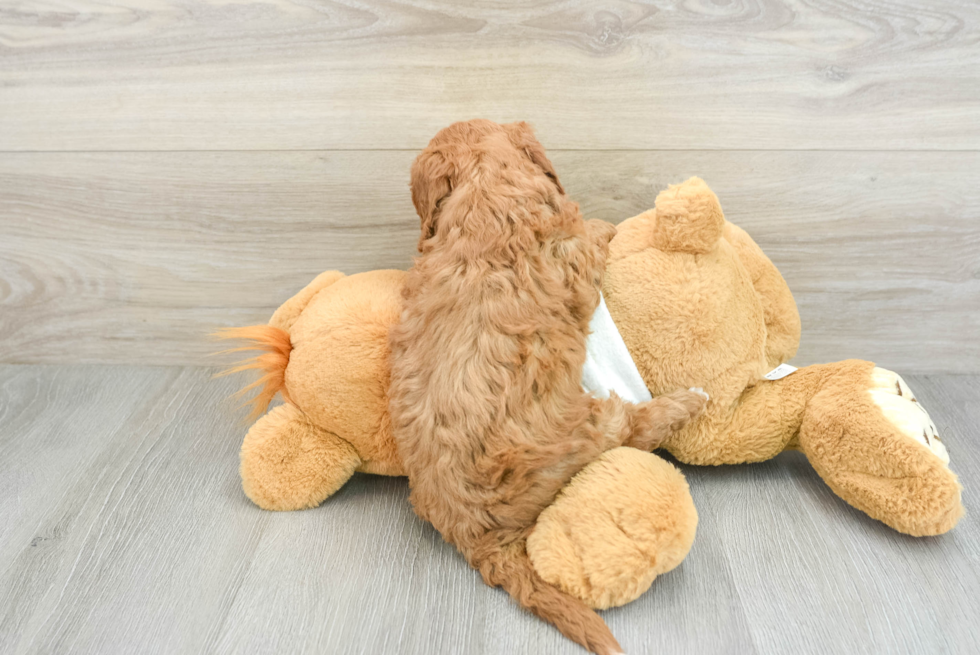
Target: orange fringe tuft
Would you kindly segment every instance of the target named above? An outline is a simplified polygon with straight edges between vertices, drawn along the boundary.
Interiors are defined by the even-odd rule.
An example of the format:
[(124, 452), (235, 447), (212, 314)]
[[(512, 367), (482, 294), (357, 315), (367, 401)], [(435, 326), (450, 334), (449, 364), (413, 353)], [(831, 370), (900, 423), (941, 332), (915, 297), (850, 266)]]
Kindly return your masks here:
[(260, 370), (264, 375), (235, 394), (237, 398), (256, 388), (261, 387), (259, 393), (246, 403), (253, 406), (248, 420), (255, 420), (266, 412), (269, 404), (277, 393), (281, 393), (284, 400), (290, 402), (285, 386), (285, 373), (292, 347), (289, 333), (279, 328), (267, 325), (257, 325), (245, 327), (223, 329), (213, 334), (216, 338), (249, 341), (248, 345), (223, 351), (216, 354), (261, 350), (265, 353), (239, 363), (235, 366), (219, 373), (214, 377), (218, 377), (249, 370)]

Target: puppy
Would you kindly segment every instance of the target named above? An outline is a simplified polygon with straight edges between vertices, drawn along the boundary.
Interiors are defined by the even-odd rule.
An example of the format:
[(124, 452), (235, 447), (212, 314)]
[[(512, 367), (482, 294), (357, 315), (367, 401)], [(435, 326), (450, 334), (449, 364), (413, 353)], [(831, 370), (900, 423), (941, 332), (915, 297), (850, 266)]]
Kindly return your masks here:
[(586, 394), (580, 384), (589, 321), (598, 303), (608, 246), (616, 228), (601, 221), (583, 221), (577, 205), (568, 200), (545, 152), (525, 123), (502, 125), (480, 120), (454, 124), (438, 133), (412, 165), (411, 194), (422, 223), (419, 255), (407, 277), (400, 324), (391, 332), (392, 360), (390, 408), (395, 440), (409, 478), (414, 510), (457, 547), (490, 586), (501, 586), (520, 603), (583, 646), (602, 655), (622, 651), (600, 617), (579, 600), (546, 583), (534, 572), (525, 550), (526, 540), (539, 514), (574, 475), (608, 449), (626, 444), (649, 451), (701, 410), (705, 398), (686, 389), (634, 406), (613, 397), (600, 400)]

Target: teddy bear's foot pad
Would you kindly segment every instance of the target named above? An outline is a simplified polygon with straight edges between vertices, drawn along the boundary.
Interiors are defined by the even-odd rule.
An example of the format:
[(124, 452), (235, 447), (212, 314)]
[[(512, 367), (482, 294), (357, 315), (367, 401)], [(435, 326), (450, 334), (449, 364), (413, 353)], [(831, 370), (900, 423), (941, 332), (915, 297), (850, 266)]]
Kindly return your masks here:
[(881, 410), (884, 415), (902, 434), (923, 446), (947, 465), (950, 461), (948, 452), (938, 433), (936, 426), (925, 409), (918, 401), (904, 379), (895, 372), (875, 366), (872, 375), (872, 387), (869, 391), (875, 403)]

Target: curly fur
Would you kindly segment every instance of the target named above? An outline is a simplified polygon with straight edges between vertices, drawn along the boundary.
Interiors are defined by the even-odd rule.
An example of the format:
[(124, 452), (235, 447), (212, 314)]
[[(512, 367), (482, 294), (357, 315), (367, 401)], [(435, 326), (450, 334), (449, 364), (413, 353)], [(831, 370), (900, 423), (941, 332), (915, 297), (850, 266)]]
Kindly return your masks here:
[(609, 449), (626, 444), (650, 451), (701, 409), (705, 400), (695, 392), (681, 391), (636, 406), (614, 397), (600, 400), (585, 394), (580, 385), (589, 320), (598, 302), (608, 244), (616, 228), (600, 221), (583, 221), (577, 205), (568, 199), (543, 149), (525, 123), (502, 125), (480, 120), (454, 124), (438, 133), (412, 165), (412, 198), (422, 222), (420, 253), (407, 277), (401, 323), (391, 332), (392, 360), (390, 407), (396, 443), (410, 480), (414, 509), (456, 546), (489, 585), (504, 587), (517, 601), (593, 652), (604, 654), (622, 650), (602, 620), (582, 602), (540, 579), (526, 555), (526, 540), (539, 514), (578, 471)]

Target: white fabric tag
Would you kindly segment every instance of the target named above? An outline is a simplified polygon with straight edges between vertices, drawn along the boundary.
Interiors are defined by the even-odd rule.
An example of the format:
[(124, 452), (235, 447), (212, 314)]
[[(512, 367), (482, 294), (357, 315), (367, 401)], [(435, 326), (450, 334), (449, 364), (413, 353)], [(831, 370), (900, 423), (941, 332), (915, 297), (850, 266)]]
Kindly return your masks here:
[(608, 310), (603, 297), (600, 295), (600, 302), (594, 313), (589, 326), (590, 331), (586, 345), (586, 359), (583, 367), (581, 383), (584, 389), (599, 398), (607, 398), (612, 390), (625, 401), (633, 403), (649, 401), (652, 397), (629, 352)]
[(781, 379), (798, 370), (797, 367), (784, 363), (778, 366), (764, 376), (765, 379), (773, 381)]

